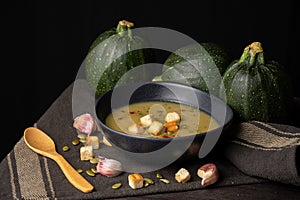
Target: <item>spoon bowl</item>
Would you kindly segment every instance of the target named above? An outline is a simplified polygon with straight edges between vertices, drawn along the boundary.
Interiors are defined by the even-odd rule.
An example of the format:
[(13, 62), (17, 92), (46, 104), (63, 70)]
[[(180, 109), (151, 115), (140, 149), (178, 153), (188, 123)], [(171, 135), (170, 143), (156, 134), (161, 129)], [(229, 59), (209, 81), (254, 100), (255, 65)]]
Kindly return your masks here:
[(56, 150), (54, 141), (45, 133), (41, 130), (37, 128), (33, 127), (30, 127), (25, 129), (24, 134), (24, 140), (28, 147), (32, 149), (35, 152), (42, 155), (52, 159), (57, 163), (63, 172), (66, 177), (72, 185), (81, 191), (85, 193), (91, 192), (92, 191), (94, 187), (83, 177), (65, 160), (63, 156), (59, 154)]
[(56, 151), (55, 144), (54, 142), (50, 137), (40, 130), (36, 128), (29, 128), (25, 130), (24, 135), (24, 139), (26, 143), (31, 149), (40, 154), (49, 157), (56, 156), (57, 152)]

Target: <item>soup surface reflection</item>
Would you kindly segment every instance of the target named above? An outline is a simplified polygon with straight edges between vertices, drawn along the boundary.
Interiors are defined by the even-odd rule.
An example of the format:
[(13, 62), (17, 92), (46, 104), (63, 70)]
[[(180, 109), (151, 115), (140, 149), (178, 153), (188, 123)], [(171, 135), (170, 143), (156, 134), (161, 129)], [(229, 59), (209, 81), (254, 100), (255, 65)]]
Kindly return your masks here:
[[(148, 102), (143, 102), (131, 104), (126, 106), (115, 109), (108, 115), (105, 122), (108, 127), (115, 130), (129, 134), (142, 136), (147, 137), (153, 137), (164, 138), (177, 137), (201, 133), (203, 133), (216, 128), (220, 126), (215, 119), (214, 119), (208, 114), (196, 108), (189, 106), (181, 104), (171, 102), (153, 101)], [(149, 127), (145, 126), (141, 126), (143, 127), (142, 131), (133, 132), (129, 129), (133, 124), (138, 125), (141, 123), (141, 118), (147, 115), (151, 116), (151, 120), (155, 121), (164, 126), (166, 126), (166, 115), (169, 113), (174, 113), (174, 112), (178, 113), (180, 117), (180, 120), (176, 122), (178, 129), (172, 132), (165, 129), (156, 134), (149, 132)]]

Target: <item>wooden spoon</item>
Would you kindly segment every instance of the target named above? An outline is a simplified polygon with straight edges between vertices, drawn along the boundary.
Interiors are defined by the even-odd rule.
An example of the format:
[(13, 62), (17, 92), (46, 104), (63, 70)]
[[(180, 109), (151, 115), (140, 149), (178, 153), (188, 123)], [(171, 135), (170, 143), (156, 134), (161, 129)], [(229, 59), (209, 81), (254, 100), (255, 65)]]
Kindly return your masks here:
[(34, 127), (30, 127), (25, 129), (24, 134), (24, 140), (25, 142), (29, 147), (30, 148), (37, 153), (52, 159), (57, 163), (63, 172), (66, 177), (72, 185), (81, 191), (85, 193), (91, 192), (92, 191), (94, 187), (83, 177), (65, 160), (63, 156), (56, 152), (55, 145), (54, 141), (45, 133), (39, 129)]

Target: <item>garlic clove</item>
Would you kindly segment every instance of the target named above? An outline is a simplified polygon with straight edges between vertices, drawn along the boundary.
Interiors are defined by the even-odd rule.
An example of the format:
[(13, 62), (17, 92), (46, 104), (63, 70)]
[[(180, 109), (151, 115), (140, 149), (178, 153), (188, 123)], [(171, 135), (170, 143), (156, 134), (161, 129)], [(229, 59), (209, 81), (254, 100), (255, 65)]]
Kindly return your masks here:
[(109, 177), (113, 177), (117, 176), (123, 172), (121, 163), (118, 161), (113, 159), (103, 158), (105, 157), (100, 157), (100, 159), (97, 165), (97, 173), (99, 173), (105, 176)]
[(80, 132), (89, 135), (96, 130), (96, 124), (94, 119), (92, 115), (88, 113), (86, 113), (78, 116), (74, 119), (73, 126), (76, 129)]
[(198, 169), (197, 174), (201, 179), (202, 177), (201, 184), (201, 185), (205, 187), (206, 186), (213, 184), (217, 182), (219, 177), (219, 172), (215, 164), (211, 163), (209, 163), (202, 166)]

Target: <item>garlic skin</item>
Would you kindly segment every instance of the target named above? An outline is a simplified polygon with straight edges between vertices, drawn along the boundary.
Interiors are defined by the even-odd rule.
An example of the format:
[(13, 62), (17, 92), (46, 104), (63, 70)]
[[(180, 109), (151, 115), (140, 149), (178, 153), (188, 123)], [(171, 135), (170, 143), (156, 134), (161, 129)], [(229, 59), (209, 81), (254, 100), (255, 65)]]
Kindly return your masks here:
[(201, 179), (202, 177), (201, 184), (204, 188), (205, 187), (209, 185), (213, 184), (217, 182), (219, 177), (219, 172), (215, 164), (211, 163), (209, 163), (202, 166), (198, 169), (197, 174)]
[(113, 159), (103, 158), (105, 157), (100, 157), (100, 159), (97, 165), (97, 173), (99, 173), (107, 177), (113, 177), (117, 176), (123, 172), (121, 163), (118, 161)]
[(78, 116), (74, 119), (73, 126), (76, 129), (80, 132), (89, 135), (96, 130), (96, 126), (97, 127), (94, 119), (92, 115), (88, 113), (85, 113)]

